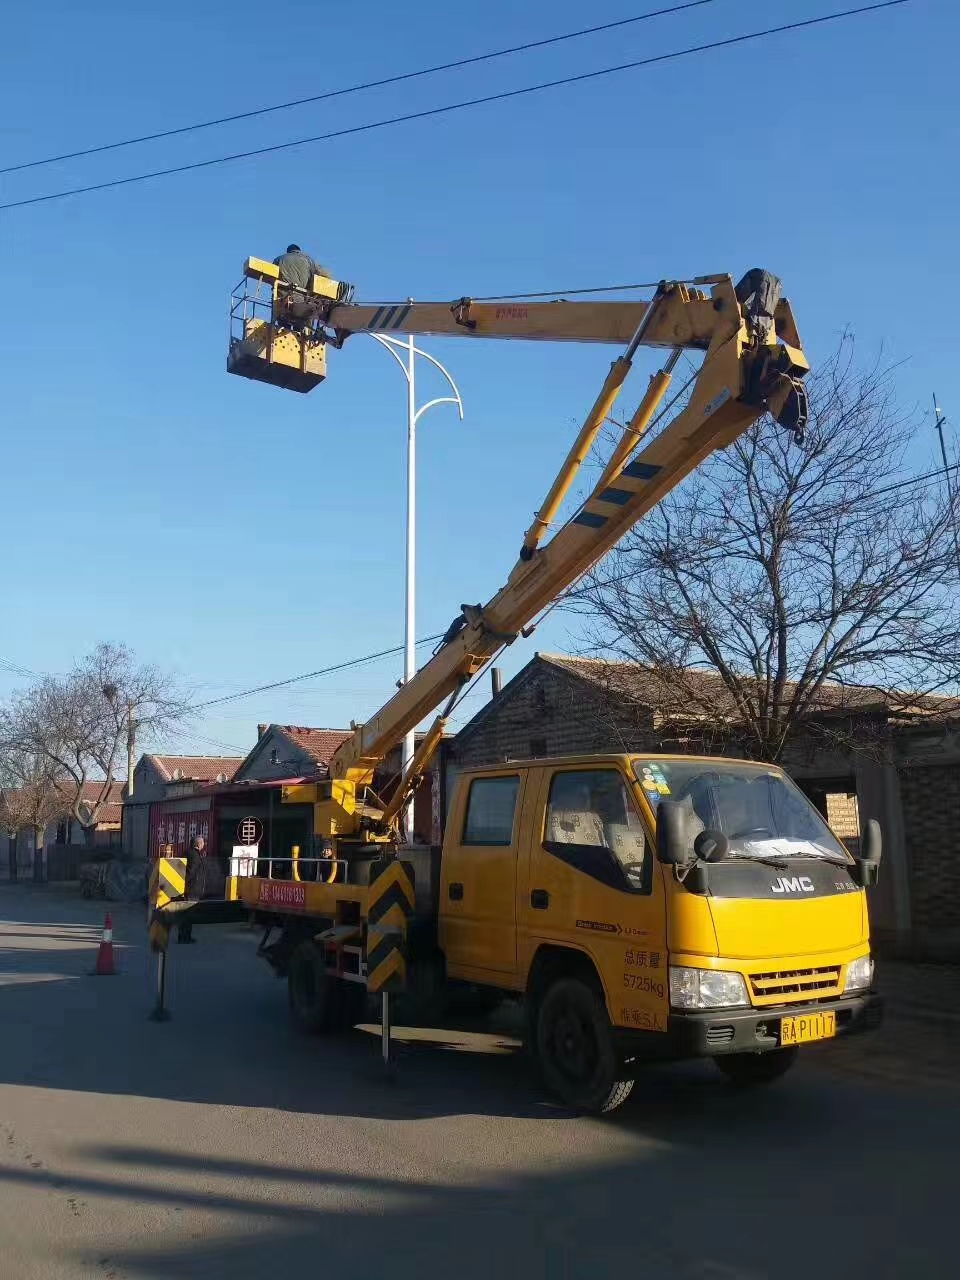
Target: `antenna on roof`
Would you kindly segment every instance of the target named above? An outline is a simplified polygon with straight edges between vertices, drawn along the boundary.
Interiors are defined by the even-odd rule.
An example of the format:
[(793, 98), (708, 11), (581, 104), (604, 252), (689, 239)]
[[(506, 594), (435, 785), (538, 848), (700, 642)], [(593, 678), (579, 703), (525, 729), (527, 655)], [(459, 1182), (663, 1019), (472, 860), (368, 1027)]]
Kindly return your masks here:
[(937, 402), (935, 391), (932, 396), (935, 421), (935, 426), (938, 433), (944, 476), (948, 499), (951, 505), (951, 519), (954, 547), (958, 571), (960, 573), (960, 532), (958, 528), (956, 506), (956, 494), (952, 481), (944, 437), (943, 428), (947, 421), (946, 416)]

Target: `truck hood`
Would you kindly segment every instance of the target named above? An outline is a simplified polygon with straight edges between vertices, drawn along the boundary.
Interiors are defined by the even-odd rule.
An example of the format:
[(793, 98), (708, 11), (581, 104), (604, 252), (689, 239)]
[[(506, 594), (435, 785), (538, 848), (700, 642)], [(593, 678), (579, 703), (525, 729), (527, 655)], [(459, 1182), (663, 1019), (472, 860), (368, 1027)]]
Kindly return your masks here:
[(711, 897), (709, 904), (720, 956), (749, 959), (777, 956), (799, 956), (848, 950), (862, 944), (867, 938), (862, 892), (841, 895), (780, 902)]
[(845, 868), (806, 860), (792, 860), (785, 870), (739, 860), (710, 867), (710, 890), (706, 896), (674, 889), (670, 918), (670, 947), (677, 952), (749, 960), (773, 957), (808, 956), (857, 948), (868, 940), (869, 930), (864, 894)]

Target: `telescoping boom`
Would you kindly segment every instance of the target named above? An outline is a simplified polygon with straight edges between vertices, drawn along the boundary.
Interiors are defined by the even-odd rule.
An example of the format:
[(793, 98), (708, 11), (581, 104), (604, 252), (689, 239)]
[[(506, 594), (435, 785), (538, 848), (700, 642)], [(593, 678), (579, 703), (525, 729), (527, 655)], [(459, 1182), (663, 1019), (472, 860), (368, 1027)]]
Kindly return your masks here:
[[(396, 843), (398, 816), (442, 735), (446, 714), (437, 716), (395, 792), (385, 805), (370, 793), (375, 768), (393, 746), (434, 711), (455, 700), (460, 690), (507, 644), (512, 642), (712, 452), (730, 445), (766, 412), (801, 441), (807, 412), (802, 380), (809, 369), (790, 306), (775, 275), (754, 268), (737, 284), (727, 274), (661, 283), (650, 301), (488, 301), (355, 303), (351, 285), (314, 275), (309, 291), (281, 284), (275, 265), (250, 258), (232, 308), (234, 328), (227, 365), (231, 373), (306, 392), (325, 379), (328, 350), (340, 348), (352, 334), (370, 332), (606, 343), (623, 346), (520, 547), (518, 559), (500, 590), (485, 604), (463, 605), (432, 658), (341, 746), (331, 761), (329, 781), (317, 788), (315, 835), (333, 840)], [(563, 526), (547, 537), (563, 501), (610, 414), (641, 346), (665, 347), (670, 354), (651, 380), (588, 498)], [(702, 352), (700, 367), (658, 417), (683, 351)], [(676, 413), (657, 434), (647, 435), (649, 428), (679, 403)]]

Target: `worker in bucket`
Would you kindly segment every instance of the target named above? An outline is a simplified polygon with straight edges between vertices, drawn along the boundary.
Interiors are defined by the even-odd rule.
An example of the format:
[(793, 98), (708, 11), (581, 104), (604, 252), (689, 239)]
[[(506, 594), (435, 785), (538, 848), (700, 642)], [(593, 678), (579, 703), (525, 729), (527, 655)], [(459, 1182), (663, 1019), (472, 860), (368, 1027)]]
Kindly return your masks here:
[(319, 263), (296, 244), (289, 244), (285, 253), (277, 257), (273, 263), (279, 267), (279, 277), (281, 282), (305, 291), (310, 290), (313, 274), (331, 277), (331, 272)]

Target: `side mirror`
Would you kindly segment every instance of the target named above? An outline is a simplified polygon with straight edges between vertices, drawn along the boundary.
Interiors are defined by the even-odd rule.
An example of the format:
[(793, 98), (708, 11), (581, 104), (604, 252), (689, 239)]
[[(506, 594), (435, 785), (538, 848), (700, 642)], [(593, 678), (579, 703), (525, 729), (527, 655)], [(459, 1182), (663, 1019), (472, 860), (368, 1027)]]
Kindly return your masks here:
[(684, 814), (681, 806), (675, 802), (661, 800), (657, 809), (657, 852), (659, 860), (664, 864), (676, 866), (690, 862), (690, 853), (684, 839)]
[(717, 830), (705, 829), (698, 834), (694, 843), (694, 851), (699, 860), (705, 863), (714, 863), (722, 861), (728, 855), (730, 847), (729, 840), (725, 834)]
[(879, 822), (875, 819), (869, 819), (862, 839), (860, 856), (855, 865), (854, 880), (864, 888), (876, 885), (879, 877), (879, 865), (882, 853), (882, 834)]
[(870, 819), (867, 824), (861, 850), (861, 861), (879, 864), (882, 853), (882, 834), (879, 822), (875, 819)]

